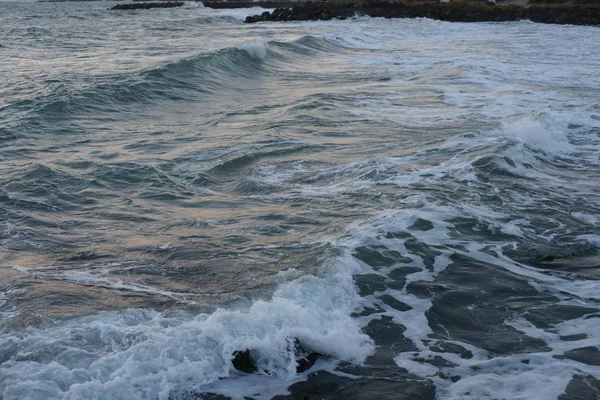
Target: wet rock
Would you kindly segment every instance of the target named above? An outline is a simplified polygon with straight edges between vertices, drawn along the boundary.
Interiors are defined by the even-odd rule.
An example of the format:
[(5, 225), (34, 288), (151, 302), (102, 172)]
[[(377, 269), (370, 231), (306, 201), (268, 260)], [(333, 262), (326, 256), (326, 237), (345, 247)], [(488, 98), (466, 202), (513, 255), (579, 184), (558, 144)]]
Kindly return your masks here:
[(434, 366), (443, 368), (444, 367), (456, 367), (457, 365), (447, 360), (440, 356), (435, 356), (431, 358), (425, 358), (419, 357), (413, 358), (413, 361), (421, 362), (422, 363), (426, 363)]
[(97, 259), (111, 257), (106, 254), (98, 254), (92, 251), (82, 251), (73, 254), (69, 254), (59, 257), (59, 261), (70, 262), (78, 262), (95, 260)]
[(385, 311), (384, 309), (378, 306), (376, 307), (378, 308), (364, 307), (362, 312), (358, 313), (354, 313), (351, 315), (353, 318), (367, 316), (378, 313), (384, 313)]
[(311, 375), (306, 382), (300, 382), (289, 387), (291, 395), (274, 397), (273, 400), (345, 400), (349, 399), (358, 400), (369, 400), (373, 399), (384, 400), (435, 400), (435, 388), (431, 383), (405, 379), (401, 380), (373, 378), (366, 377), (355, 379), (335, 375), (325, 371), (319, 371)]
[(569, 256), (561, 255), (561, 257), (547, 256), (545, 260), (525, 260), (525, 262), (535, 267), (543, 270), (547, 273), (565, 273), (570, 275), (575, 279), (600, 280), (600, 256), (592, 255), (594, 256)]
[(399, 311), (407, 311), (412, 309), (412, 307), (398, 300), (392, 296), (388, 294), (386, 294), (379, 297), (379, 300), (391, 307)]
[(297, 364), (296, 371), (297, 373), (301, 373), (306, 371), (310, 369), (322, 355), (309, 349), (304, 346), (296, 339), (294, 342), (294, 351)]
[(408, 251), (412, 254), (419, 255), (422, 259), (425, 266), (431, 271), (433, 270), (433, 265), (437, 256), (441, 255), (441, 252), (416, 239), (417, 238), (412, 238), (405, 241), (404, 245)]
[(231, 400), (231, 398), (229, 397), (213, 393), (201, 393), (201, 394), (194, 396), (195, 397), (190, 396), (187, 398), (191, 398), (199, 400)]
[(436, 301), (426, 315), (434, 332), (443, 336), (449, 333), (452, 338), (476, 345), (498, 355), (506, 355), (520, 353), (551, 351), (543, 340), (527, 336), (508, 325), (504, 324), (506, 314), (501, 310), (497, 309), (491, 304), (482, 307), (470, 308), (465, 304), (455, 305), (466, 297), (460, 292), (445, 294), (441, 300)]
[(406, 292), (415, 296), (418, 298), (430, 298), (437, 294), (441, 293), (448, 290), (444, 285), (435, 282), (427, 281), (414, 281), (406, 286)]
[(383, 236), (387, 239), (406, 239), (411, 237), (413, 236), (409, 233), (404, 231), (399, 231), (395, 232), (386, 232), (385, 236)]
[[(301, 373), (310, 369), (316, 362), (320, 358), (325, 356), (311, 350), (305, 346), (297, 339), (293, 339), (290, 343), (290, 346), (293, 347), (294, 355), (297, 365), (296, 372)], [(258, 372), (258, 367), (250, 349), (242, 351), (235, 351), (232, 355), (232, 359), (231, 361), (235, 369), (243, 372), (250, 373)]]
[(570, 335), (560, 336), (560, 340), (565, 341), (576, 341), (585, 339), (589, 336), (588, 335), (584, 333), (579, 333), (581, 334), (576, 334)]
[(521, 313), (557, 302), (555, 297), (538, 293), (529, 283), (527, 279), (502, 269), (459, 256), (452, 256), (453, 264), (440, 273), (436, 279), (437, 288), (433, 292), (432, 306), (426, 313), (429, 324), (437, 337), (454, 339), (480, 347), (496, 355), (505, 355), (522, 353), (551, 351), (543, 340), (528, 336), (504, 322), (516, 312)]
[(399, 252), (391, 250), (381, 250), (364, 247), (357, 248), (353, 256), (375, 269), (392, 266), (398, 263), (407, 263), (412, 261), (412, 259), (402, 256)]
[(598, 312), (600, 310), (594, 308), (562, 305), (549, 305), (529, 311), (523, 317), (539, 328), (546, 329), (555, 324), (565, 321), (578, 318), (590, 313)]
[(326, 20), (334, 18), (344, 19), (357, 15), (367, 15), (372, 17), (395, 18), (428, 18), (446, 21), (467, 22), (498, 21), (515, 21), (527, 19), (534, 22), (563, 24), (586, 25), (600, 25), (600, 8), (593, 5), (582, 5), (574, 4), (548, 6), (542, 5), (527, 7), (515, 6), (496, 6), (492, 4), (459, 2), (444, 3), (414, 2), (393, 2), (372, 0), (362, 3), (353, 3), (307, 2), (303, 4), (294, 5), (290, 4), (287, 9), (279, 8), (267, 15), (257, 15), (248, 17), (245, 22), (304, 20)]
[(591, 376), (576, 376), (568, 384), (564, 394), (559, 396), (557, 400), (573, 400), (596, 399), (600, 398), (600, 380)]
[(568, 351), (563, 354), (567, 358), (584, 364), (596, 366), (600, 366), (600, 350), (596, 347), (591, 346)]
[(463, 359), (471, 359), (473, 356), (472, 352), (459, 345), (451, 343), (445, 342), (437, 342), (434, 346), (430, 346), (430, 350), (434, 352), (459, 354)]
[(407, 230), (427, 231), (433, 229), (433, 225), (430, 221), (419, 218), (418, 217), (414, 224), (407, 228), (409, 229)]
[(250, 350), (246, 350), (242, 351), (236, 351), (233, 353), (233, 357), (231, 361), (235, 369), (243, 372), (250, 373), (258, 372), (258, 368), (254, 359), (251, 354)]
[(403, 289), (406, 283), (407, 275), (421, 271), (421, 268), (413, 267), (400, 267), (393, 270), (388, 274), (388, 278), (393, 281), (389, 283), (389, 287), (399, 290)]
[(395, 366), (394, 357), (403, 352), (418, 350), (411, 340), (404, 336), (405, 329), (402, 325), (394, 323), (391, 317), (384, 316), (380, 319), (374, 319), (362, 330), (373, 339), (377, 347), (374, 355), (370, 356), (367, 360), (368, 363), (382, 365), (388, 365)]
[(291, 1), (287, 0), (269, 0), (265, 1), (241, 0), (206, 0), (202, 2), (205, 7), (216, 9), (224, 9), (245, 8), (262, 7), (260, 8), (270, 9), (286, 7), (291, 7), (295, 4)]
[(377, 291), (382, 291), (386, 289), (385, 280), (382, 276), (375, 274), (362, 274), (360, 275), (355, 275), (353, 278), (359, 290), (359, 293), (362, 297), (370, 295)]
[(152, 2), (134, 3), (118, 4), (110, 8), (109, 10), (136, 10), (140, 9), (163, 8), (172, 8), (184, 6), (185, 2), (181, 1), (169, 1), (167, 2)]

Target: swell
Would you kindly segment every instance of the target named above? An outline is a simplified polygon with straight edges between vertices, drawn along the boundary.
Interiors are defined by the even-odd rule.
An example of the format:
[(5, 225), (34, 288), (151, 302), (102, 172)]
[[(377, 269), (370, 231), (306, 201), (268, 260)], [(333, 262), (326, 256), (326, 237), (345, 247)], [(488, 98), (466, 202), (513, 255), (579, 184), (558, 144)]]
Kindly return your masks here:
[(71, 117), (76, 117), (82, 114), (116, 113), (135, 110), (141, 105), (150, 105), (165, 101), (204, 101), (212, 95), (221, 95), (225, 91), (237, 91), (245, 87), (250, 88), (258, 77), (286, 69), (298, 62), (304, 57), (313, 57), (320, 53), (326, 53), (342, 48), (326, 40), (310, 36), (305, 36), (290, 42), (281, 42), (275, 41), (246, 43), (182, 59), (157, 67), (141, 71), (100, 77), (90, 83), (79, 83), (72, 79), (67, 79), (57, 84), (56, 80), (44, 82), (45, 90), (37, 90), (35, 98), (19, 99), (11, 103), (9, 98), (2, 109), (3, 113), (15, 116), (21, 120), (20, 127), (24, 129), (29, 124), (33, 127), (39, 127), (41, 120), (47, 124), (61, 122)]
[[(337, 360), (361, 362), (376, 349), (365, 333), (373, 333), (380, 350), (373, 357), (383, 359), (387, 345), (393, 348), (395, 357), (390, 362), (433, 381), (441, 392), (460, 389), (460, 384), (453, 387), (438, 372), (460, 377), (467, 383), (482, 376), (470, 364), (489, 372), (488, 380), (495, 380), (494, 362), (505, 360), (522, 367), (525, 352), (567, 370), (567, 379), (576, 369), (558, 358), (564, 351), (542, 340), (545, 330), (535, 330), (530, 336), (520, 333), (499, 306), (513, 305), (515, 286), (518, 294), (536, 299), (539, 294), (528, 282), (547, 287), (557, 286), (566, 293), (579, 294), (577, 286), (567, 279), (539, 274), (504, 257), (517, 258), (506, 247), (514, 244), (521, 255), (525, 246), (545, 241), (548, 233), (556, 235), (555, 246), (578, 244), (568, 240), (573, 223), (551, 228), (553, 216), (530, 225), (522, 220), (522, 215), (537, 217), (535, 201), (542, 197), (565, 203), (559, 207), (567, 210), (569, 199), (560, 193), (540, 192), (541, 186), (548, 192), (548, 180), (561, 178), (545, 172), (549, 163), (571, 162), (581, 149), (576, 147), (565, 150), (571, 142), (561, 130), (549, 132), (559, 145), (554, 147), (527, 137), (532, 125), (527, 119), (516, 124), (530, 126), (525, 130), (509, 128), (494, 132), (461, 135), (437, 144), (435, 151), (422, 151), (403, 158), (377, 157), (324, 171), (315, 180), (294, 178), (295, 183), (308, 184), (326, 180), (371, 183), (393, 183), (408, 190), (402, 201), (378, 204), (369, 198), (370, 209), (384, 207), (388, 210), (374, 218), (352, 225), (353, 235), (336, 235), (335, 241), (344, 256), (328, 259), (334, 266), (318, 276), (307, 276), (282, 285), (268, 302), (260, 300), (241, 310), (220, 310), (212, 314), (169, 316), (149, 311), (131, 310), (96, 314), (51, 327), (3, 336), (2, 356), (7, 360), (0, 368), (6, 398), (21, 398), (36, 387), (42, 398), (89, 398), (98, 393), (117, 398), (150, 398), (164, 393), (164, 398), (178, 398), (175, 393), (208, 391), (252, 395), (244, 376), (234, 370), (230, 362), (233, 351), (252, 349), (260, 373), (255, 377), (262, 389), (280, 382), (279, 393), (296, 380), (307, 378), (296, 374), (289, 339), (296, 337), (310, 348)], [(279, 152), (290, 154), (308, 146), (296, 141), (272, 141), (249, 147), (217, 149), (207, 163), (199, 165), (198, 171), (221, 178), (240, 174), (251, 162), (250, 153), (263, 160)], [(118, 184), (123, 174), (133, 178), (123, 184), (135, 186), (157, 172), (150, 168), (138, 178), (131, 173), (133, 165), (122, 164), (111, 182)], [(390, 330), (392, 317), (405, 326), (385, 343), (379, 331)], [(24, 174), (28, 177), (63, 178), (39, 166)], [(435, 344), (461, 346), (463, 354), (443, 353), (431, 344), (434, 333)], [(415, 162), (431, 162), (431, 166), (397, 172), (398, 165)], [(503, 334), (491, 342), (484, 340), (487, 327)], [(203, 157), (175, 160), (176, 165), (192, 166)], [(465, 323), (473, 323), (475, 335), (460, 326), (462, 312)], [(54, 377), (47, 385), (37, 379), (41, 376)], [(490, 183), (476, 177), (478, 172), (492, 178)], [(35, 351), (41, 340), (46, 345), (43, 353)], [(586, 374), (598, 371), (592, 367), (582, 366)], [(438, 166), (436, 151), (446, 158)], [(192, 170), (173, 171), (193, 177)], [(262, 174), (271, 180), (277, 170)], [(533, 363), (528, 369), (540, 374)], [(529, 188), (521, 181), (537, 183)], [(314, 171), (327, 168), (322, 163)], [(484, 286), (488, 291), (474, 290)]]

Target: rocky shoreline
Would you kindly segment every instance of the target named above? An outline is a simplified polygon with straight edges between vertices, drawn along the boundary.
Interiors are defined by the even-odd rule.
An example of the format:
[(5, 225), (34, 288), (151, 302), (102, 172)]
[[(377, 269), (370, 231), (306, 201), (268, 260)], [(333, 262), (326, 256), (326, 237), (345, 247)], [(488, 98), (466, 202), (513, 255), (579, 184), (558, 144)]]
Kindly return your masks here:
[(512, 5), (508, 6), (496, 6), (492, 4), (459, 2), (445, 3), (432, 3), (418, 2), (396, 3), (381, 1), (370, 1), (362, 3), (343, 3), (321, 2), (316, 3), (308, 2), (284, 8), (278, 8), (271, 12), (266, 11), (262, 14), (247, 17), (245, 23), (252, 23), (266, 21), (295, 21), (345, 19), (355, 16), (364, 16), (388, 18), (427, 18), (452, 22), (502, 22), (524, 20), (541, 23), (583, 25), (589, 25), (596, 26), (600, 25), (600, 6), (585, 4), (561, 5), (536, 5), (529, 7)]
[(141, 9), (164, 8), (172, 8), (184, 6), (185, 2), (181, 1), (169, 1), (167, 2), (150, 2), (134, 3), (118, 4), (110, 8), (109, 10), (136, 10)]
[[(369, 0), (359, 3), (349, 2), (345, 3), (325, 1), (319, 2), (300, 2), (285, 0), (252, 1), (248, 0), (229, 1), (219, 0), (203, 1), (204, 6), (215, 9), (260, 7), (275, 10), (271, 12), (266, 11), (259, 15), (248, 16), (244, 22), (248, 23), (282, 21), (296, 21), (346, 19), (356, 16), (364, 16), (388, 18), (427, 18), (452, 22), (503, 22), (525, 20), (541, 23), (600, 26), (600, 4), (584, 4), (534, 5), (530, 6), (508, 5), (498, 6), (493, 3), (454, 2), (446, 3), (418, 2), (393, 2), (377, 0)], [(131, 10), (180, 7), (186, 3), (182, 1), (151, 2), (137, 2), (118, 4), (110, 10)]]
[[(297, 3), (286, 0), (278, 0), (256, 1), (247, 0), (235, 1), (214, 0), (202, 1), (205, 7), (216, 9), (250, 8), (255, 7), (260, 7), (268, 9), (279, 8), (292, 7)], [(110, 8), (110, 10), (142, 10), (154, 8), (171, 8), (183, 6), (187, 3), (183, 1), (168, 1), (164, 2), (158, 1), (145, 1), (135, 0), (131, 3), (118, 4)]]

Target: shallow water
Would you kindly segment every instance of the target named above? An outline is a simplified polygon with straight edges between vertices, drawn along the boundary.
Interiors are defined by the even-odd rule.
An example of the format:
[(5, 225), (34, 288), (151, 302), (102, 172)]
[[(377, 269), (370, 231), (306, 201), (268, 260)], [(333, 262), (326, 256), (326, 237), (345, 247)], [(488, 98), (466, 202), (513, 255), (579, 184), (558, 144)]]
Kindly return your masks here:
[[(138, 12), (108, 12), (109, 3), (0, 3), (0, 324), (0, 397), (4, 399), (192, 399), (209, 392), (236, 398), (266, 398), (287, 393), (294, 382), (336, 382), (326, 398), (344, 398), (344, 389), (358, 398), (405, 396), (447, 399), (551, 399), (598, 398), (600, 391), (600, 254), (600, 28), (517, 23), (458, 24), (427, 20), (384, 20), (364, 18), (341, 21), (244, 25), (243, 18), (263, 10), (212, 10), (194, 6)], [(290, 338), (326, 356), (307, 372), (297, 374)], [(230, 363), (232, 352), (250, 348), (260, 370), (256, 375), (237, 372)]]

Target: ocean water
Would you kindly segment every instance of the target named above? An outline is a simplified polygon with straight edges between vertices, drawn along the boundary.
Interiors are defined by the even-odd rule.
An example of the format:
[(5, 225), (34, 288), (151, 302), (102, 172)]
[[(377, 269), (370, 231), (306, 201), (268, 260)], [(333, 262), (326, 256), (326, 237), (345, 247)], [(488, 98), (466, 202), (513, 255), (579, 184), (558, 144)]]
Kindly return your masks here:
[[(213, 10), (192, 4), (176, 9), (116, 12), (108, 2), (54, 3), (0, 2), (0, 399), (164, 399), (250, 398), (368, 399), (599, 399), (600, 391), (600, 28), (530, 23), (449, 23), (425, 19), (391, 20), (363, 18), (322, 22), (243, 24), (245, 16), (260, 13), (261, 9)], [(297, 374), (293, 340), (322, 355), (310, 370)], [(249, 349), (259, 372), (250, 374), (235, 370), (231, 362), (232, 352)]]

